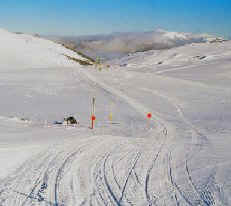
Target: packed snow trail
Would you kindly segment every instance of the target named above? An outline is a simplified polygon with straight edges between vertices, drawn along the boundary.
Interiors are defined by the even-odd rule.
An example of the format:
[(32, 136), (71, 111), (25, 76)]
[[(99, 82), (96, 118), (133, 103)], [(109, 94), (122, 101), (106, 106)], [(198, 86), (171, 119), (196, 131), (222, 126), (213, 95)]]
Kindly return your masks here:
[[(151, 111), (151, 109), (147, 108), (146, 107), (130, 97), (126, 95), (121, 91), (117, 90), (114, 88), (108, 85), (107, 85), (99, 80), (98, 80), (85, 69), (81, 69), (79, 75), (84, 74), (90, 80), (101, 87), (103, 89), (109, 92), (113, 95), (122, 99), (128, 103), (131, 107), (135, 108), (138, 113), (143, 116), (146, 117), (146, 115), (150, 112), (154, 113), (155, 114), (152, 120), (153, 121), (154, 119), (156, 127), (155, 129), (164, 133), (165, 130), (170, 130), (170, 125), (166, 125), (167, 123), (162, 120), (163, 119), (158, 118), (158, 113), (155, 111)], [(168, 127), (169, 129), (166, 128)]]
[[(203, 205), (210, 205), (206, 203), (213, 200), (206, 197), (207, 193), (204, 189), (198, 192), (192, 184), (192, 178), (189, 174), (188, 163), (184, 170), (185, 174), (181, 178), (176, 180), (176, 176), (181, 169), (177, 169), (172, 163), (172, 154), (168, 145), (171, 140), (171, 132), (164, 136), (163, 126), (158, 134), (155, 130), (147, 135), (151, 138), (133, 138), (106, 136), (86, 137), (86, 139), (79, 140), (72, 138), (65, 142), (50, 149), (45, 153), (39, 155), (29, 162), (27, 162), (15, 173), (4, 180), (1, 194), (2, 205), (99, 205), (173, 205), (177, 204), (190, 205), (195, 205), (199, 202)], [(89, 74), (85, 73), (90, 80), (93, 81), (111, 93), (125, 100), (142, 114), (150, 110), (124, 94), (104, 84), (100, 83)], [(184, 183), (178, 181), (187, 177)], [(215, 191), (209, 190), (213, 195), (217, 189), (215, 187)]]

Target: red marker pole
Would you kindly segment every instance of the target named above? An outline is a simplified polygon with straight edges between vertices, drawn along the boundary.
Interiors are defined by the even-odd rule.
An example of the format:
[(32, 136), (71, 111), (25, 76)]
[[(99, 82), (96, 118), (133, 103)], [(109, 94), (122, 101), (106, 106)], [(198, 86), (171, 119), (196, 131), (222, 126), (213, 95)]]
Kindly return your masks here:
[(151, 125), (151, 122), (152, 114), (150, 113), (147, 114), (148, 124), (148, 129)]
[(96, 119), (97, 118), (93, 115), (92, 114), (91, 119), (92, 122), (91, 129), (94, 129), (94, 122)]
[(92, 108), (91, 121), (91, 129), (94, 129), (94, 121), (96, 120), (95, 111), (95, 97), (93, 97), (92, 102)]
[(147, 116), (148, 119), (151, 119), (152, 118), (152, 114), (150, 113), (148, 113)]

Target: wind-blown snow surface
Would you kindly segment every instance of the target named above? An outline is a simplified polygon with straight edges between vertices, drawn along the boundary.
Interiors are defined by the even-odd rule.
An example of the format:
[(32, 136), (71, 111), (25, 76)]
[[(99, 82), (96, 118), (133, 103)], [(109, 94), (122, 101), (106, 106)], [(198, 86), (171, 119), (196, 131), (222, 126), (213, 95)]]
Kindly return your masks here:
[[(54, 47), (55, 64), (50, 63), (45, 66), (35, 67), (38, 59), (21, 69), (20, 65), (12, 60), (9, 64), (9, 69), (4, 69), (7, 60), (0, 62), (0, 144), (1, 162), (0, 204), (5, 206), (26, 205), (158, 205), (204, 205), (231, 205), (231, 166), (229, 146), (231, 142), (231, 87), (230, 80), (231, 76), (230, 41), (220, 44), (195, 44), (164, 51), (152, 51), (138, 54), (116, 61), (110, 70), (97, 71), (92, 67), (81, 67), (60, 57), (57, 48), (64, 49), (51, 43)], [(53, 121), (61, 119), (67, 115), (75, 115), (80, 121), (80, 125), (75, 127), (52, 126)], [(97, 122), (95, 130), (89, 130), (90, 99), (96, 96), (96, 112)], [(50, 52), (45, 50), (47, 40), (33, 39), (40, 45), (45, 44), (43, 52), (50, 58)], [(153, 117), (151, 121), (146, 120), (147, 112), (152, 112)], [(113, 113), (113, 124), (108, 120), (109, 112)], [(30, 53), (33, 57), (34, 48), (32, 43)], [(14, 34), (4, 33), (6, 39)], [(65, 63), (57, 65), (61, 58)], [(38, 52), (47, 61), (51, 61)], [(22, 52), (17, 52), (19, 58)], [(24, 58), (24, 52), (20, 60)]]

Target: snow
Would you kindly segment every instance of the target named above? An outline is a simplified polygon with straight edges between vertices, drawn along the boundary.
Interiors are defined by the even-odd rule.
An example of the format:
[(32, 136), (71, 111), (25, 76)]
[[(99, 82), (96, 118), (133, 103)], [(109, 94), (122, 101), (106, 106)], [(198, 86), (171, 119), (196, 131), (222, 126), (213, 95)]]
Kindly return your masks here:
[[(0, 42), (3, 46), (0, 50), (0, 156), (0, 204), (4, 206), (27, 205), (170, 205), (231, 205), (231, 188), (230, 167), (231, 101), (230, 66), (231, 42), (207, 44), (193, 44), (167, 50), (137, 53), (121, 59), (110, 61), (111, 68), (99, 71), (92, 66), (88, 67), (81, 66), (65, 58), (62, 53), (80, 59), (77, 54), (50, 41), (24, 34), (13, 34), (0, 29)], [(61, 121), (69, 115), (74, 115), (81, 125), (74, 126), (54, 125), (53, 121)], [(92, 97), (96, 97), (96, 124), (94, 130), (89, 129)], [(146, 114), (152, 112), (152, 119), (147, 121)], [(108, 117), (112, 113), (112, 122)]]
[(173, 69), (173, 67), (179, 67), (180, 70), (184, 66), (188, 67), (189, 66), (200, 63), (203, 64), (210, 63), (210, 60), (215, 60), (213, 61), (224, 59), (228, 59), (231, 53), (230, 49), (231, 43), (230, 41), (223, 43), (217, 43), (211, 44), (205, 43), (196, 43), (166, 50), (154, 51), (156, 50), (146, 52), (138, 53), (129, 56), (119, 60), (112, 60), (111, 63), (118, 65), (126, 64), (128, 68), (129, 67), (134, 67), (138, 69), (149, 67), (156, 70), (160, 70), (160, 72), (165, 69)]
[(84, 59), (75, 53), (65, 48), (61, 45), (58, 45), (48, 40), (40, 39), (40, 38), (25, 34), (17, 34), (11, 33), (1, 29), (0, 32), (0, 40), (1, 48), (0, 53), (1, 71), (7, 70), (7, 71), (11, 70), (15, 70), (17, 64), (17, 70), (21, 69), (30, 68), (30, 69), (35, 68), (43, 68), (61, 66), (70, 66), (74, 65), (73, 62), (68, 61), (64, 54), (67, 55), (72, 56), (79, 59), (84, 60)]

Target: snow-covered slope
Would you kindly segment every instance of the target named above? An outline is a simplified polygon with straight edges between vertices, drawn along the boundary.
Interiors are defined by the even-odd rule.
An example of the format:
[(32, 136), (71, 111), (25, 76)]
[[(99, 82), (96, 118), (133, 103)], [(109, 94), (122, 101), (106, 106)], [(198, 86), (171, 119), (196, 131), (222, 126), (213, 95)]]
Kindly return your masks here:
[(55, 44), (54, 42), (36, 37), (31, 35), (23, 34), (19, 34), (11, 33), (0, 28), (0, 43), (1, 47), (0, 52), (0, 59), (1, 65), (0, 70), (18, 69), (33, 68), (49, 67), (60, 66), (73, 66), (74, 64), (73, 62), (68, 60), (64, 55), (64, 54), (78, 59), (85, 60), (84, 58), (73, 52), (65, 48), (61, 45)]
[[(75, 54), (51, 42), (25, 35), (20, 36), (3, 31), (6, 45), (13, 39), (17, 46), (28, 38), (34, 39), (28, 43), (28, 47), (17, 52), (18, 61), (14, 55), (15, 51), (13, 46), (5, 46), (6, 54), (0, 46), (0, 52), (6, 57), (0, 61), (0, 170), (0, 206), (33, 205), (40, 206), (51, 205), (57, 206), (96, 205), (152, 205), (227, 206), (231, 205), (230, 150), (231, 121), (230, 42), (207, 44), (195, 44), (164, 51), (153, 51), (137, 54), (118, 60), (109, 68), (99, 71), (91, 67), (84, 67), (68, 61), (60, 54), (59, 49), (64, 50), (65, 54)], [(60, 120), (70, 115), (74, 116), (81, 122), (77, 127), (53, 125), (53, 121)], [(96, 97), (96, 124), (94, 130), (89, 129), (92, 97)], [(31, 62), (27, 62), (26, 54), (31, 54), (35, 59)], [(50, 57), (42, 65), (36, 55), (41, 58)], [(148, 121), (146, 115), (152, 112), (152, 118)], [(5, 59), (10, 55), (14, 57), (11, 62)], [(50, 50), (50, 43), (54, 49)], [(64, 61), (63, 65), (58, 63)]]
[(163, 68), (168, 67), (180, 66), (196, 64), (202, 64), (207, 62), (211, 60), (219, 60), (229, 58), (231, 54), (231, 41), (220, 43), (192, 43), (192, 44), (166, 50), (150, 50), (150, 51), (131, 54), (121, 59), (117, 60), (112, 60), (111, 62), (112, 64), (123, 65), (128, 67), (132, 67), (139, 68), (148, 67), (152, 68), (156, 70), (163, 70)]

